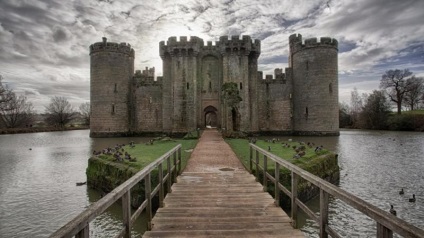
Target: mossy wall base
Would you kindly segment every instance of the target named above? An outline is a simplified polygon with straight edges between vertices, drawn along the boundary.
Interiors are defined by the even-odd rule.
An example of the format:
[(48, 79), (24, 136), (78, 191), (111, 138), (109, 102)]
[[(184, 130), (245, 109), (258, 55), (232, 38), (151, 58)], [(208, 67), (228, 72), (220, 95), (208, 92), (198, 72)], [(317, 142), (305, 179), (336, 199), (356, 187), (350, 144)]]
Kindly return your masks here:
[[(133, 176), (139, 171), (135, 169), (122, 164), (108, 161), (93, 157), (91, 157), (88, 162), (88, 166), (86, 171), (87, 179), (87, 185), (91, 188), (103, 193), (108, 193)], [(145, 198), (144, 180), (143, 180), (131, 189), (131, 205), (135, 208), (141, 205)], [(158, 170), (153, 170), (151, 174), (152, 188), (158, 185)]]

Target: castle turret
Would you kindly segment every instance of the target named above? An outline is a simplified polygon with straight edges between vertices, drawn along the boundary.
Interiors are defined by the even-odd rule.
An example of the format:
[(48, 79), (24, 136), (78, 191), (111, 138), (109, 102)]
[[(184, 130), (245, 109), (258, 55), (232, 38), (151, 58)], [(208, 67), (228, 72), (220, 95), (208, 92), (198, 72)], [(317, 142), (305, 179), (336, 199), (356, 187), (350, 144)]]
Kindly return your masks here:
[(289, 39), (290, 47), (290, 55), (289, 64), (292, 68), (293, 90), (293, 129), (295, 134), (339, 135), (338, 100), (338, 44), (337, 40), (323, 36), (318, 43), (317, 38), (306, 39), (302, 44), (302, 36), (300, 35), (291, 35)]
[(90, 130), (90, 136), (94, 137), (105, 136), (124, 135), (130, 132), (129, 107), (129, 92), (130, 84), (134, 71), (134, 51), (129, 44), (123, 43), (119, 43), (107, 42), (107, 38), (103, 37), (103, 41), (95, 43), (89, 47), (90, 51), (90, 95), (91, 107)]
[(221, 115), (221, 119), (224, 127), (230, 130), (239, 130), (248, 132), (257, 131), (258, 129), (258, 118), (257, 113), (258, 109), (257, 92), (257, 76), (258, 58), (260, 54), (261, 48), (260, 40), (252, 40), (250, 36), (242, 36), (241, 40), (238, 36), (232, 36), (229, 40), (227, 36), (222, 36), (217, 44), (218, 47), (222, 56), (222, 71), (223, 83), (233, 82), (237, 84), (242, 100), (237, 110), (233, 108), (227, 108), (223, 105), (223, 112)]
[(181, 36), (179, 42), (175, 36), (169, 38), (166, 45), (164, 41), (160, 42), (160, 55), (163, 60), (163, 116), (163, 128), (164, 132), (183, 133), (194, 130), (198, 127), (197, 118), (198, 109), (197, 105), (198, 101), (197, 81), (198, 77), (198, 62), (197, 57), (204, 44), (203, 39), (193, 36), (188, 40), (186, 36)]

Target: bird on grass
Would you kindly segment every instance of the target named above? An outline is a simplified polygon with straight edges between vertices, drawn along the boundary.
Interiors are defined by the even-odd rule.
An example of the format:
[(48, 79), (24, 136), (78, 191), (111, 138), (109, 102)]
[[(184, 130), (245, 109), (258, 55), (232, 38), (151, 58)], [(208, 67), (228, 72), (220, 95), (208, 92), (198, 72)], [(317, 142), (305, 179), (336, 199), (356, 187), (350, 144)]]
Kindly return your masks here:
[(389, 211), (390, 213), (396, 216), (397, 214), (396, 209), (395, 211), (393, 205), (390, 205), (391, 207)]
[(413, 197), (409, 199), (409, 202), (415, 202), (416, 201), (415, 194), (413, 194)]
[(404, 189), (403, 188), (399, 191), (399, 195), (404, 195)]

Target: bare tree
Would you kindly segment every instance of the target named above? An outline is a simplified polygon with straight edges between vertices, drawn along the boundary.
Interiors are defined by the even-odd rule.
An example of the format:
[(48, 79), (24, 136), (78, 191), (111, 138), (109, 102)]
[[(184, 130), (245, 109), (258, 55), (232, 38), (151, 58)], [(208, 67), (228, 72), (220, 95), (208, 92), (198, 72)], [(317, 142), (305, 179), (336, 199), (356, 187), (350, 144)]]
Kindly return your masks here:
[(13, 93), (7, 86), (3, 85), (2, 81), (3, 79), (2, 75), (0, 75), (0, 109), (6, 108), (8, 107), (7, 104), (12, 100), (13, 94)]
[(90, 112), (91, 114), (90, 106), (90, 102), (85, 102), (87, 103), (82, 103), (79, 107), (79, 109), (85, 124), (88, 125), (90, 124)]
[(56, 96), (52, 98), (51, 97), (51, 101), (49, 105), (45, 107), (45, 111), (47, 115), (46, 120), (47, 123), (51, 125), (58, 125), (62, 127), (63, 127), (68, 123), (75, 118), (76, 114), (76, 112), (72, 106), (65, 97), (60, 97)]
[(0, 108), (0, 115), (7, 128), (17, 128), (27, 126), (33, 123), (34, 117), (34, 112), (32, 103), (28, 102), (26, 97), (21, 95), (22, 96), (17, 96), (14, 92), (10, 93), (11, 96), (7, 103), (5, 103), (4, 107)]
[(412, 76), (411, 78), (407, 79), (407, 83), (409, 87), (405, 94), (404, 101), (404, 105), (410, 108), (410, 110), (413, 110), (417, 108), (424, 95), (424, 78)]
[(386, 71), (382, 78), (380, 82), (380, 88), (386, 90), (387, 93), (391, 101), (396, 103), (397, 107), (397, 113), (401, 115), (402, 103), (406, 94), (410, 89), (410, 83), (412, 82), (407, 80), (413, 74), (407, 69), (401, 70), (395, 69), (397, 70), (390, 70)]

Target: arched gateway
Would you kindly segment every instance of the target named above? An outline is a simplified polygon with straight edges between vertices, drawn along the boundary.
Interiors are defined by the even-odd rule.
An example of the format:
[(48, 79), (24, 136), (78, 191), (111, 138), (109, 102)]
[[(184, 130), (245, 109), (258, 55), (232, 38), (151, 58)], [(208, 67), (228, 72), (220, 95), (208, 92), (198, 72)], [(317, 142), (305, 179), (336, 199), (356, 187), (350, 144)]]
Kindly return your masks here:
[(204, 123), (205, 127), (207, 126), (214, 127), (218, 127), (218, 121), (217, 110), (215, 107), (211, 106), (207, 106), (204, 110)]

